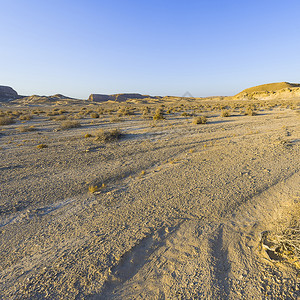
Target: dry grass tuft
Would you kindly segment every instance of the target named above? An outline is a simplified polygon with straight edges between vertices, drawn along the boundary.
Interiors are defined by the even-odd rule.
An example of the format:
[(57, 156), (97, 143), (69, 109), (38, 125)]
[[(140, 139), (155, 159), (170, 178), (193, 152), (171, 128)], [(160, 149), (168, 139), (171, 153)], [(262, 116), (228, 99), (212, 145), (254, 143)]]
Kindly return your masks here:
[(222, 110), (221, 113), (221, 117), (230, 117), (231, 114), (230, 113), (228, 110)]
[(64, 130), (68, 129), (81, 127), (81, 125), (79, 121), (73, 120), (66, 120), (68, 121), (63, 121), (60, 126), (60, 129)]
[(201, 124), (206, 124), (207, 122), (207, 118), (204, 116), (197, 116), (199, 117), (195, 117), (192, 121), (192, 124), (196, 124), (194, 125)]
[(100, 129), (96, 134), (96, 140), (104, 142), (112, 142), (117, 140), (121, 137), (122, 133), (120, 129), (116, 129), (106, 130)]
[(15, 122), (12, 118), (6, 117), (0, 117), (0, 125), (7, 125), (14, 124)]
[(19, 120), (31, 120), (32, 118), (32, 116), (27, 114), (28, 115), (21, 115), (19, 118)]
[(34, 131), (37, 129), (33, 126), (21, 126), (16, 129), (20, 132), (29, 132)]
[(93, 185), (91, 185), (91, 187), (90, 185), (88, 189), (89, 193), (91, 193), (92, 194), (98, 191), (98, 187)]
[(300, 269), (300, 203), (297, 203), (290, 212), (283, 216), (278, 221), (276, 228), (272, 231), (267, 231), (262, 233), (262, 245), (265, 249), (271, 259), (279, 260), (280, 261), (284, 260), (289, 262), (293, 264)]
[(156, 110), (154, 117), (153, 115), (153, 120), (161, 120), (165, 119), (164, 116), (163, 109), (159, 108)]
[(93, 112), (90, 114), (91, 118), (99, 118), (99, 114), (95, 112)]
[(247, 108), (245, 112), (245, 115), (254, 116), (258, 114), (252, 109), (250, 108)]
[(44, 144), (40, 144), (36, 146), (38, 147), (37, 148), (39, 149), (48, 148), (48, 145)]

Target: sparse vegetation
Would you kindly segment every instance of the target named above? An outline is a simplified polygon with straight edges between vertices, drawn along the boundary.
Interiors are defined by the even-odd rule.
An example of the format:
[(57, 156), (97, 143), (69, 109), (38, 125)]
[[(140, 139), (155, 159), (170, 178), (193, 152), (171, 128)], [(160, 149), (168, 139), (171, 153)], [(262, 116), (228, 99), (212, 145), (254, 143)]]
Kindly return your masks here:
[(155, 115), (153, 116), (153, 120), (161, 120), (165, 119), (164, 116), (163, 109), (159, 108), (155, 111)]
[(108, 130), (100, 129), (96, 134), (96, 140), (104, 142), (110, 142), (118, 140), (121, 137), (122, 133), (120, 129), (114, 129)]
[(0, 117), (0, 125), (8, 125), (13, 124), (15, 123), (14, 119), (7, 117)]
[(16, 129), (20, 132), (29, 132), (34, 131), (37, 129), (33, 126), (21, 126)]
[(31, 120), (32, 118), (32, 116), (27, 114), (28, 115), (21, 115), (19, 118), (19, 120)]
[(222, 110), (221, 113), (221, 117), (230, 117), (231, 114), (230, 113), (228, 110)]
[(75, 120), (66, 120), (68, 121), (63, 121), (60, 126), (60, 129), (64, 130), (68, 129), (81, 127), (81, 126), (80, 122), (79, 122)]
[(245, 112), (245, 115), (254, 116), (258, 114), (252, 109), (250, 108), (247, 108)]
[(37, 148), (39, 149), (48, 148), (48, 145), (44, 144), (40, 144), (36, 146), (38, 147)]
[(207, 118), (204, 116), (197, 116), (199, 117), (195, 117), (192, 121), (192, 124), (196, 124), (194, 125), (201, 124), (206, 124), (207, 122)]
[(93, 112), (90, 114), (91, 118), (99, 118), (99, 114), (95, 112)]
[(93, 185), (91, 185), (91, 187), (90, 185), (88, 189), (89, 193), (91, 193), (92, 194), (98, 191), (99, 190), (97, 186)]

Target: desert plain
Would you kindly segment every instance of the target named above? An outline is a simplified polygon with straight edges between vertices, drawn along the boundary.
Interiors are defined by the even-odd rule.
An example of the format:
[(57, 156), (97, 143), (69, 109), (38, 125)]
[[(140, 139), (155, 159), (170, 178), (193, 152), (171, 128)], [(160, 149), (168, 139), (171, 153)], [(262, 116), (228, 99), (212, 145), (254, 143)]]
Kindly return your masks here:
[(300, 98), (284, 99), (235, 99), (209, 98), (199, 99), (167, 97), (154, 99), (134, 99), (123, 102), (109, 101), (99, 103), (85, 101), (37, 103), (13, 102), (3, 104), (0, 108), (0, 212), (0, 299), (300, 299), (300, 240), (299, 236), (300, 198)]

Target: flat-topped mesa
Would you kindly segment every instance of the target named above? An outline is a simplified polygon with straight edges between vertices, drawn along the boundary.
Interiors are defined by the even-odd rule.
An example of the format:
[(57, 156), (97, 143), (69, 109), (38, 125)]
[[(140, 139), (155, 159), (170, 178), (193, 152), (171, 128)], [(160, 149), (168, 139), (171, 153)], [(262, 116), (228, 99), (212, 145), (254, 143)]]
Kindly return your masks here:
[(18, 94), (15, 90), (8, 86), (0, 86), (0, 101), (8, 101), (19, 98), (18, 97)]
[(100, 102), (105, 102), (111, 100), (115, 100), (111, 97), (113, 96), (102, 94), (91, 94), (88, 99), (89, 101)]
[(124, 93), (122, 94), (115, 94), (111, 95), (99, 94), (91, 94), (88, 99), (89, 101), (100, 102), (105, 102), (111, 100), (111, 101), (124, 102), (130, 99), (144, 99), (149, 97), (149, 96), (136, 93)]

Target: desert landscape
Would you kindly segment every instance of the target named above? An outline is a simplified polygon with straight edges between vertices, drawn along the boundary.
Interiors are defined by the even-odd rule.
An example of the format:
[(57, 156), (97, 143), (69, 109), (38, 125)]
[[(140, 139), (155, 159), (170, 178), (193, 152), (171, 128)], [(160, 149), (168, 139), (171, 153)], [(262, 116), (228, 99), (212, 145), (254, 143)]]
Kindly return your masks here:
[(10, 87), (0, 87), (0, 233), (0, 299), (300, 299), (300, 85), (282, 82), (247, 89), (234, 96), (198, 98), (128, 94), (101, 95), (93, 94), (86, 100), (72, 98), (59, 94), (52, 96), (20, 96)]

